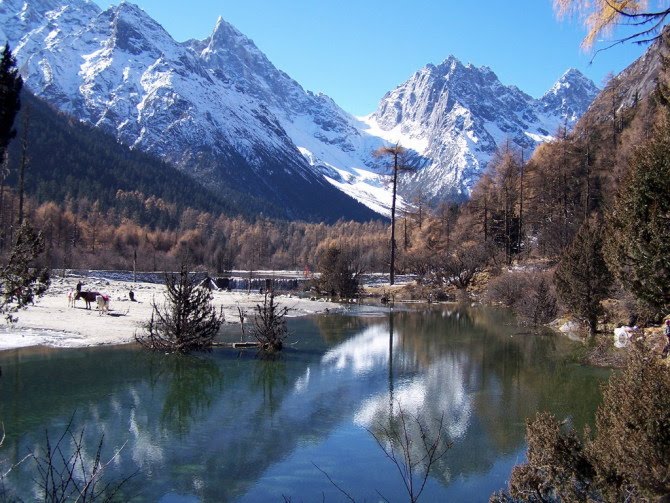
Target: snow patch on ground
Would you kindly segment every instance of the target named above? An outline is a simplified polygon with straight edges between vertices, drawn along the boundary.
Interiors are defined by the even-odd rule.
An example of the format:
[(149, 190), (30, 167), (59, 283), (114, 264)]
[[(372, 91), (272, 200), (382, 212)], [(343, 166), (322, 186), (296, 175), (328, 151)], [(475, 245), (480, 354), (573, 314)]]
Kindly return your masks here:
[[(54, 347), (81, 347), (133, 343), (135, 335), (150, 318), (152, 311), (152, 302), (162, 305), (165, 299), (165, 288), (163, 283), (142, 282), (132, 283), (132, 273), (108, 271), (91, 272), (86, 276), (68, 276), (64, 278), (55, 278), (45, 296), (37, 300), (34, 305), (17, 313), (18, 320), (15, 324), (0, 326), (0, 350), (39, 345)], [(238, 306), (251, 315), (256, 305), (263, 302), (263, 296), (257, 293), (213, 291), (213, 306), (223, 308), (226, 323), (239, 323)], [(289, 318), (331, 311), (341, 308), (340, 304), (323, 301), (314, 301), (289, 295), (276, 295), (278, 304), (289, 309)], [(107, 314), (99, 314), (94, 307), (86, 310), (83, 300), (78, 301), (74, 308), (68, 306), (67, 293), (74, 290), (78, 280), (83, 283), (83, 290), (95, 291), (111, 296), (110, 309)], [(129, 292), (132, 288), (137, 302), (130, 301)]]

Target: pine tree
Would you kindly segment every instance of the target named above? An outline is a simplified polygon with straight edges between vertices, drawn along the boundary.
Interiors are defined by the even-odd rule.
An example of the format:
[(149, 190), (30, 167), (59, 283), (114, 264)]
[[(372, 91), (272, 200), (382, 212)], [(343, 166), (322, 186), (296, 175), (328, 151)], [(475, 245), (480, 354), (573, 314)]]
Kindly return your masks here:
[(135, 336), (136, 340), (143, 346), (153, 350), (174, 353), (186, 353), (197, 350), (211, 350), (214, 338), (224, 320), (222, 309), (218, 313), (211, 303), (212, 295), (206, 288), (196, 285), (188, 272), (187, 264), (183, 261), (179, 275), (166, 275), (167, 302), (164, 306), (160, 306), (153, 302), (153, 312), (150, 320), (145, 324), (143, 333)]
[(657, 311), (670, 311), (670, 115), (663, 120), (648, 142), (640, 146), (631, 159), (628, 172), (621, 184), (611, 211), (608, 215), (605, 247), (607, 262), (618, 280), (640, 300)]
[(17, 237), (7, 262), (0, 270), (0, 292), (2, 296), (0, 303), (0, 312), (8, 313), (8, 321), (15, 321), (10, 313), (22, 308), (33, 302), (35, 298), (45, 293), (50, 283), (49, 272), (46, 268), (35, 267), (34, 261), (44, 250), (44, 240), (41, 233), (37, 233), (28, 222), (24, 221), (18, 231)]
[(0, 163), (4, 160), (9, 143), (16, 135), (16, 131), (13, 127), (15, 118), (20, 108), (20, 95), (23, 84), (22, 79), (18, 72), (15, 59), (12, 54), (8, 44), (6, 44), (3, 50), (0, 60)]
[(353, 298), (358, 294), (359, 288), (359, 280), (362, 270), (355, 266), (352, 254), (345, 252), (339, 248), (335, 247), (329, 247), (319, 261), (318, 266), (318, 271), (320, 274), (318, 281), (318, 288), (322, 291), (339, 295), (342, 298)]
[(562, 256), (556, 271), (554, 279), (559, 300), (572, 311), (574, 315), (588, 324), (590, 335), (595, 335), (598, 317), (602, 312), (601, 301), (607, 296), (612, 280), (612, 276), (606, 265), (602, 250), (602, 226), (597, 219), (592, 218), (583, 223), (573, 241)]
[(288, 308), (284, 306), (280, 307), (274, 300), (274, 293), (266, 291), (264, 297), (263, 305), (257, 303), (255, 311), (254, 324), (251, 332), (260, 345), (261, 352), (266, 356), (274, 354), (282, 350), (283, 346), (283, 341), (289, 336), (285, 318), (288, 313)]

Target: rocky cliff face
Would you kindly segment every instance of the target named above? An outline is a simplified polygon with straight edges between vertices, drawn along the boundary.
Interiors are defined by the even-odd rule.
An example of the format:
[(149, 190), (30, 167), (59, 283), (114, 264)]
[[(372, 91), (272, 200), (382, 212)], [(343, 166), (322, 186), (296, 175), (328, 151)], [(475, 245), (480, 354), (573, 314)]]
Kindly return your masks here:
[(6, 0), (0, 4), (0, 36), (10, 41), (29, 89), (75, 117), (101, 127), (127, 145), (157, 154), (212, 188), (227, 186), (266, 198), (269, 204), (286, 208), (288, 218), (366, 218), (373, 215), (358, 203), (381, 213), (388, 213), (391, 198), (383, 183), (384, 168), (370, 154), (387, 141), (399, 142), (412, 149), (412, 157), (421, 169), (403, 185), (408, 192), (422, 186), (434, 200), (466, 196), (499, 143), (510, 140), (529, 150), (554, 132), (560, 123), (574, 121), (585, 109), (598, 90), (577, 71), (570, 71), (539, 101), (514, 88), (502, 85), (490, 69), (465, 66), (452, 56), (437, 67), (430, 64), (383, 98), (375, 114), (361, 119), (349, 115), (326, 96), (311, 93), (274, 66), (251, 40), (220, 18), (209, 38), (178, 43), (141, 9), (127, 2), (104, 11), (88, 0)]
[(456, 199), (466, 197), (498, 146), (510, 141), (530, 154), (539, 143), (551, 137), (562, 124), (572, 125), (586, 110), (598, 91), (593, 83), (576, 70), (570, 69), (560, 79), (541, 99), (536, 100), (515, 87), (503, 85), (489, 68), (464, 65), (452, 56), (437, 66), (429, 65), (417, 72), (406, 82), (387, 94), (367, 121), (391, 141), (394, 137), (404, 145), (412, 146), (421, 157), (420, 170), (409, 177), (405, 186), (423, 193), (430, 200), (441, 200), (447, 195)]

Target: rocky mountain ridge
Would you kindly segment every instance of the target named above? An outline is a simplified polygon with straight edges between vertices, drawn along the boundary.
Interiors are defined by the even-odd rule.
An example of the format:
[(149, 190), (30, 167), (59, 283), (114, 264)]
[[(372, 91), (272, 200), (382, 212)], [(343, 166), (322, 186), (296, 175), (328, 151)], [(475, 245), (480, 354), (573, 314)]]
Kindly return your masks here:
[[(514, 86), (504, 86), (490, 68), (463, 64), (452, 55), (439, 65), (428, 65), (417, 72), (403, 84), (385, 95), (377, 109), (368, 119), (391, 140), (394, 134), (403, 145), (412, 145), (424, 160), (422, 168), (408, 178), (408, 185), (431, 201), (444, 198), (446, 192), (454, 199), (466, 197), (497, 148), (509, 141), (526, 151), (526, 159), (539, 143), (551, 138), (562, 124), (571, 127), (585, 111), (598, 92), (596, 86), (578, 71), (569, 69), (543, 97), (536, 100)], [(446, 175), (448, 183), (438, 183)]]
[(325, 95), (311, 93), (273, 65), (248, 37), (220, 18), (209, 38), (178, 43), (139, 7), (126, 2), (103, 11), (89, 0), (6, 0), (0, 4), (0, 36), (10, 41), (29, 89), (64, 111), (114, 134), (121, 143), (155, 154), (179, 167), (210, 188), (225, 187), (248, 192), (287, 209), (287, 218), (321, 218), (324, 213), (359, 219), (373, 215), (355, 201), (386, 215), (391, 202), (379, 160), (372, 157), (372, 151), (388, 142), (398, 142), (411, 149), (420, 170), (402, 185), (406, 195), (422, 186), (433, 201), (467, 196), (499, 142), (510, 140), (529, 150), (554, 133), (559, 124), (572, 122), (583, 113), (598, 89), (574, 69), (568, 72), (538, 101), (512, 86), (504, 86), (490, 69), (464, 65), (452, 56), (439, 65), (428, 65), (383, 98), (376, 112), (362, 119), (351, 116)]

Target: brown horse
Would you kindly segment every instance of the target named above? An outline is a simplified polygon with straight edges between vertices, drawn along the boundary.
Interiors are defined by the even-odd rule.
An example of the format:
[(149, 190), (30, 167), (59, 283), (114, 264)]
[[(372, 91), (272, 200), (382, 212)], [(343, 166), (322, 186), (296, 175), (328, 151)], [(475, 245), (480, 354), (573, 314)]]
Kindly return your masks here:
[(100, 295), (100, 292), (88, 291), (78, 291), (74, 299), (74, 300), (83, 299), (86, 305), (86, 309), (91, 309), (91, 303), (96, 302), (96, 297)]

